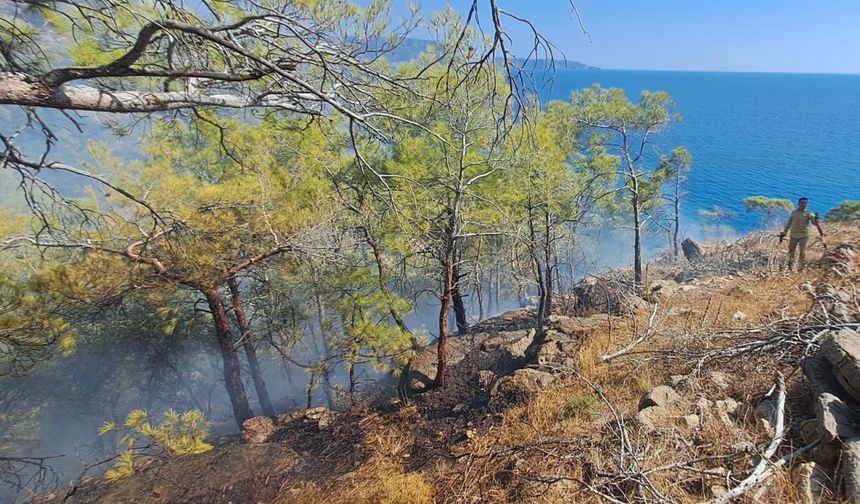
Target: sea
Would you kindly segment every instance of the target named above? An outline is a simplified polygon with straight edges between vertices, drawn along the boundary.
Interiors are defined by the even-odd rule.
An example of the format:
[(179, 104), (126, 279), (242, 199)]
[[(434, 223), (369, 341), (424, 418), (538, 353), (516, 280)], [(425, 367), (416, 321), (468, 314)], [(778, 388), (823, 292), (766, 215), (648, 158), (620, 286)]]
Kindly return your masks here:
[(637, 100), (643, 90), (669, 92), (675, 104), (675, 111), (682, 115), (682, 122), (673, 124), (657, 141), (657, 147), (667, 154), (674, 146), (683, 145), (692, 153), (693, 163), (688, 178), (682, 216), (689, 232), (702, 221), (697, 211), (718, 206), (737, 214), (726, 222), (740, 234), (761, 226), (760, 216), (746, 212), (741, 201), (748, 196), (757, 195), (795, 200), (802, 196), (808, 196), (810, 209), (821, 214), (845, 200), (860, 200), (860, 75), (825, 74), (698, 72), (558, 69), (551, 82), (540, 91), (544, 99), (568, 100), (571, 92), (599, 83), (602, 87), (621, 87), (631, 100)]

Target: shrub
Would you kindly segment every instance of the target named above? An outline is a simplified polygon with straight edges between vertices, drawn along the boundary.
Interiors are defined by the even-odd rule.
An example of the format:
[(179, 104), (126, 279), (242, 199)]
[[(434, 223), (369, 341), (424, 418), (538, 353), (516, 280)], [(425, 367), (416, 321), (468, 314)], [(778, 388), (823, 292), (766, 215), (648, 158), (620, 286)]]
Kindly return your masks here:
[[(199, 454), (210, 450), (214, 447), (206, 442), (210, 424), (200, 410), (194, 409), (183, 413), (179, 413), (171, 409), (164, 414), (164, 420), (154, 427), (149, 420), (147, 411), (133, 410), (128, 414), (124, 423), (125, 433), (120, 442), (125, 448), (112, 468), (105, 472), (105, 478), (111, 481), (131, 475), (134, 471), (137, 456), (150, 448), (149, 454), (158, 455), (166, 455), (172, 457)], [(99, 430), (100, 436), (118, 429), (114, 422), (106, 422)], [(148, 443), (140, 444), (146, 438), (150, 439)]]
[(825, 217), (825, 221), (830, 222), (850, 222), (860, 224), (860, 201), (844, 201), (836, 207), (828, 211)]
[(579, 417), (585, 415), (590, 416), (596, 413), (598, 405), (597, 400), (592, 396), (586, 395), (572, 397), (564, 404), (563, 415), (567, 418)]

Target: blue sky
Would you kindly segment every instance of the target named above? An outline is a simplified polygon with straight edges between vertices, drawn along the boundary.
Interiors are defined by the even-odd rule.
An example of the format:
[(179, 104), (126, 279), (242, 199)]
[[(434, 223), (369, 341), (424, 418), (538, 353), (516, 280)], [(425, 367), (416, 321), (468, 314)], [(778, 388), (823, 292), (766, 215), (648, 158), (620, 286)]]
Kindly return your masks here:
[[(498, 0), (499, 6), (531, 20), (569, 59), (608, 69), (736, 71), (825, 73), (860, 73), (860, 0), (575, 0), (585, 27), (591, 36), (591, 42), (580, 31), (567, 0)], [(511, 19), (505, 19), (506, 28), (514, 38), (523, 42), (514, 48), (518, 55), (526, 53), (530, 34)], [(448, 3), (465, 14), (471, 0), (425, 0), (420, 3), (425, 12), (436, 11)], [(396, 15), (405, 13), (405, 0), (393, 0)], [(487, 25), (491, 20), (484, 12), (480, 20)]]

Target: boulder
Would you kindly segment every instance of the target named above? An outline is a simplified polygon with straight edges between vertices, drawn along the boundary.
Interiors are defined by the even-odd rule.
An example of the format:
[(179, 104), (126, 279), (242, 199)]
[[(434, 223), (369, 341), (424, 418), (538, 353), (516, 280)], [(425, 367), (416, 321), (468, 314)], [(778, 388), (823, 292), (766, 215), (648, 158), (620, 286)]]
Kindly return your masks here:
[(637, 413), (636, 418), (640, 425), (647, 430), (658, 430), (670, 428), (673, 422), (672, 414), (669, 408), (662, 406), (654, 405), (642, 409)]
[(845, 496), (848, 502), (856, 503), (860, 501), (860, 438), (855, 438), (845, 442), (843, 447), (842, 456), (842, 474), (845, 491)]
[(671, 387), (667, 385), (661, 385), (654, 388), (640, 399), (639, 405), (638, 407), (640, 411), (647, 408), (656, 406), (667, 407), (681, 399), (680, 395)]
[(827, 311), (828, 316), (832, 319), (843, 322), (849, 322), (854, 320), (858, 315), (854, 301), (854, 294), (845, 289), (840, 289), (828, 284), (819, 284), (816, 288), (814, 296), (818, 305)]
[(839, 439), (843, 440), (856, 437), (858, 434), (855, 427), (855, 412), (850, 408), (838, 397), (832, 394), (826, 392), (817, 396), (814, 405), (816, 416), (818, 431), (822, 439), (822, 442), (827, 443)]
[(686, 259), (692, 263), (696, 262), (703, 258), (704, 255), (700, 246), (693, 240), (689, 238), (687, 238), (681, 242), (681, 247), (684, 255)]
[(575, 301), (572, 305), (572, 315), (580, 317), (596, 314), (603, 314), (620, 315), (647, 306), (647, 302), (633, 292), (631, 287), (617, 280), (602, 278), (588, 277), (573, 287), (572, 293), (575, 297)]
[(490, 391), (490, 404), (497, 407), (509, 404), (524, 404), (540, 390), (548, 386), (555, 380), (555, 376), (549, 373), (528, 368), (516, 370), (513, 374), (498, 379), (492, 387)]
[(480, 388), (485, 390), (489, 390), (497, 378), (497, 374), (490, 370), (479, 370), (477, 374), (477, 383)]
[(546, 321), (546, 328), (550, 330), (554, 330), (566, 335), (574, 337), (583, 337), (588, 335), (592, 332), (606, 323), (606, 317), (603, 315), (594, 315), (583, 317), (573, 317), (558, 315), (550, 315)]
[(799, 503), (804, 504), (814, 504), (820, 501), (827, 491), (829, 478), (824, 470), (819, 465), (814, 462), (806, 462), (798, 465), (793, 471), (794, 478), (798, 492)]
[(698, 429), (701, 424), (701, 420), (699, 416), (695, 414), (689, 414), (691, 415), (686, 415), (682, 417), (683, 425), (686, 428), (690, 430)]
[(315, 407), (307, 409), (294, 411), (286, 414), (277, 415), (274, 422), (276, 427), (280, 430), (292, 428), (301, 425), (310, 425), (320, 430), (324, 430), (330, 426), (335, 414), (325, 407)]
[(711, 371), (708, 375), (708, 380), (721, 390), (727, 390), (730, 386), (730, 381), (728, 376), (726, 373), (719, 371)]
[(260, 444), (268, 442), (271, 436), (279, 431), (273, 419), (265, 416), (259, 416), (248, 419), (243, 422), (241, 435), (244, 442), (248, 444)]
[(833, 373), (838, 381), (855, 400), (860, 400), (860, 333), (849, 329), (843, 329), (837, 332), (830, 332), (822, 341), (819, 353), (833, 365)]
[(648, 290), (650, 295), (649, 299), (652, 301), (663, 300), (670, 298), (675, 295), (678, 291), (679, 286), (677, 282), (669, 279), (662, 279), (651, 283)]
[[(433, 344), (426, 347), (411, 359), (403, 371), (400, 388), (408, 392), (419, 392), (428, 388), (433, 382), (436, 375), (438, 358), (437, 351), (437, 345)], [(460, 362), (468, 352), (479, 347), (484, 341), (494, 337), (493, 333), (483, 332), (479, 333), (449, 336), (447, 343), (447, 351), (448, 365), (451, 366)]]
[(483, 351), (492, 352), (501, 350), (512, 343), (521, 339), (527, 336), (531, 333), (533, 334), (533, 329), (531, 330), (524, 330), (502, 331), (498, 332), (496, 336), (489, 337), (480, 342), (479, 348)]
[(758, 417), (772, 424), (775, 422), (777, 411), (777, 401), (770, 399), (766, 399), (761, 401), (755, 409), (755, 413), (759, 416)]
[(499, 368), (504, 372), (523, 367), (527, 361), (527, 350), (534, 338), (535, 330), (533, 329), (522, 336), (506, 345), (500, 359)]

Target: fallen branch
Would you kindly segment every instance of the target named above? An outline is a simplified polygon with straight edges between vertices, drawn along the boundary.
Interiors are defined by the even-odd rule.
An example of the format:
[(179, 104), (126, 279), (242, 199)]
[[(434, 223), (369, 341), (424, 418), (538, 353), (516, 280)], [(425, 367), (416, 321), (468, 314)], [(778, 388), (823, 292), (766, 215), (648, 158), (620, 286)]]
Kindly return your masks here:
[(636, 346), (650, 338), (655, 333), (655, 325), (654, 321), (657, 313), (659, 304), (655, 303), (652, 307), (652, 310), (648, 320), (648, 325), (644, 333), (639, 337), (630, 342), (627, 346), (611, 354), (605, 354), (599, 358), (604, 362), (608, 362), (631, 351)]
[(770, 466), (770, 461), (783, 439), (784, 429), (784, 409), (786, 396), (784, 378), (782, 373), (777, 373), (777, 392), (776, 416), (774, 429), (775, 435), (765, 450), (761, 459), (748, 477), (737, 486), (716, 499), (712, 500), (709, 504), (724, 504), (737, 497), (759, 484), (774, 474), (776, 468), (788, 462), (785, 458)]

